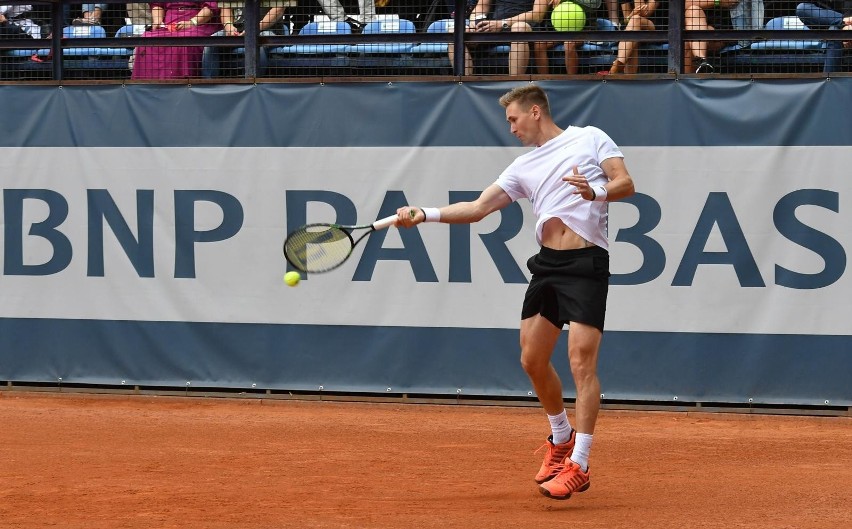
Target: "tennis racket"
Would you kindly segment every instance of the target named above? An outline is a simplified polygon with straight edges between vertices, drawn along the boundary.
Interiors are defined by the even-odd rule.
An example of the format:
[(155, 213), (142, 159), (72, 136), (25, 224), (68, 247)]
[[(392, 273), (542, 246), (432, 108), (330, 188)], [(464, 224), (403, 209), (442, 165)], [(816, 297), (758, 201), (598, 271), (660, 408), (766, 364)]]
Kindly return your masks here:
[[(351, 256), (354, 249), (359, 242), (375, 231), (387, 228), (395, 223), (398, 215), (393, 215), (370, 224), (350, 226), (337, 224), (320, 223), (308, 224), (297, 229), (289, 234), (283, 244), (283, 252), (286, 259), (293, 267), (302, 272), (311, 273), (318, 273), (331, 271), (339, 267)], [(353, 238), (353, 232), (365, 230), (357, 239)], [(413, 209), (411, 213), (412, 219), (415, 214)]]

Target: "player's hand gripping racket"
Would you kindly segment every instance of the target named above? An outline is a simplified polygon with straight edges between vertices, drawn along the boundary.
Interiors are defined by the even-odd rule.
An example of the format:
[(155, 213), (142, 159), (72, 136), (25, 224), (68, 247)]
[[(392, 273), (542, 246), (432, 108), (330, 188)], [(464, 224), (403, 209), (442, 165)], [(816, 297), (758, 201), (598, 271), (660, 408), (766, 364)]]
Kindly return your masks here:
[[(351, 226), (336, 224), (320, 223), (308, 224), (297, 229), (289, 234), (283, 244), (283, 252), (287, 261), (295, 268), (301, 272), (312, 273), (328, 272), (341, 266), (351, 255), (357, 244), (367, 236), (376, 231), (387, 228), (395, 223), (398, 215), (393, 215), (370, 224)], [(356, 239), (353, 238), (353, 231), (367, 230)], [(415, 217), (415, 212), (411, 209), (411, 217)]]

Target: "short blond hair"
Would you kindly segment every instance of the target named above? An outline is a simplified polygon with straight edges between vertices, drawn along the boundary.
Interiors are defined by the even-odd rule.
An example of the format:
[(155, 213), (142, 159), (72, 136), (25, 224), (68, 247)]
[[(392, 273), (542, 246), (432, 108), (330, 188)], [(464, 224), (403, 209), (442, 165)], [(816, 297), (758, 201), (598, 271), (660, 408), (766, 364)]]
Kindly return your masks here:
[(543, 115), (551, 116), (548, 98), (543, 89), (536, 85), (532, 84), (527, 84), (514, 88), (499, 98), (499, 102), (504, 109), (516, 101), (524, 110), (528, 110), (534, 105), (538, 105)]

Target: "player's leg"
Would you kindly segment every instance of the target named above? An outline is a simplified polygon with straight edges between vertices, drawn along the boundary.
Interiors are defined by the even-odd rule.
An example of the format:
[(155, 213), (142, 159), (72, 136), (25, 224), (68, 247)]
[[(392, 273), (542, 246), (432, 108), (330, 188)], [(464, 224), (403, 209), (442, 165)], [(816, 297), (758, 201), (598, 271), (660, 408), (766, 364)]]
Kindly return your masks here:
[(569, 360), (577, 393), (575, 408), (576, 433), (574, 449), (558, 474), (553, 478), (540, 486), (541, 493), (555, 499), (569, 499), (573, 493), (582, 492), (589, 488), (590, 478), (588, 467), (588, 459), (594, 430), (600, 406), (600, 386), (597, 370), (598, 352), (603, 332), (595, 327), (587, 324), (572, 322), (569, 326), (568, 350)]
[(576, 429), (580, 432), (589, 435), (593, 434), (600, 406), (600, 384), (597, 372), (598, 353), (603, 333), (595, 327), (587, 324), (572, 322), (569, 327), (568, 340), (568, 354), (573, 378), (577, 393), (575, 407), (576, 419)]
[(550, 360), (561, 330), (541, 315), (536, 315), (522, 320), (520, 326), (521, 365), (530, 379), (539, 401), (548, 415), (555, 415), (564, 410), (561, 380)]
[(561, 330), (541, 315), (537, 314), (521, 321), (520, 329), (521, 351), (521, 363), (531, 382), (538, 398), (550, 421), (552, 434), (543, 446), (547, 451), (541, 466), (535, 478), (536, 483), (542, 483), (554, 477), (559, 471), (563, 463), (574, 449), (574, 433), (566, 414), (563, 401), (561, 381), (551, 361), (553, 350)]

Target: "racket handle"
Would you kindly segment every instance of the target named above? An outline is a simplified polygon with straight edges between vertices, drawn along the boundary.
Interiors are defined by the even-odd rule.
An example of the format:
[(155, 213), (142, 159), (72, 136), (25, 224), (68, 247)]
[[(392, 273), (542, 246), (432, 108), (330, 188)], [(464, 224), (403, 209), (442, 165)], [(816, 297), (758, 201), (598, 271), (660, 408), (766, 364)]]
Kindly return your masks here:
[(378, 230), (387, 228), (393, 225), (396, 221), (398, 217), (395, 213), (394, 215), (378, 220), (372, 224), (373, 229)]

